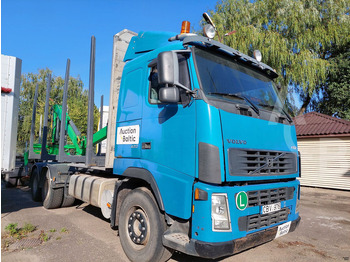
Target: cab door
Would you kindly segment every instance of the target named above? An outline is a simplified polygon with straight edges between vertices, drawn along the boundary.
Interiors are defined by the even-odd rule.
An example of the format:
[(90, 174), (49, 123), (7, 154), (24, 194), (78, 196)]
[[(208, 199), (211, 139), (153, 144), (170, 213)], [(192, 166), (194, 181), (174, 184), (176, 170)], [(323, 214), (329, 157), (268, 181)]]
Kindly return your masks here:
[[(158, 97), (161, 86), (158, 85), (157, 66), (156, 62), (149, 66), (148, 71), (148, 89), (147, 100), (144, 104), (143, 108), (142, 127), (141, 137), (142, 147), (142, 159), (149, 165), (149, 169), (166, 170), (171, 170), (177, 173), (195, 177), (195, 157), (196, 153), (195, 146), (196, 119), (195, 112), (195, 101), (181, 89), (179, 89), (181, 101), (177, 104), (169, 104), (160, 102)], [(188, 61), (190, 54), (182, 54), (178, 54), (180, 77), (180, 83), (191, 88)]]

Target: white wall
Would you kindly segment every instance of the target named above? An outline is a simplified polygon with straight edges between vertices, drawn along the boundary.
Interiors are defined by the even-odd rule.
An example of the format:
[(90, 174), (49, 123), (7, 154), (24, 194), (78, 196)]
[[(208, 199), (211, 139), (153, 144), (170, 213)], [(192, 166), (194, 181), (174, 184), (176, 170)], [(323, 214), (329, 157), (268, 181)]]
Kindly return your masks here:
[(302, 185), (337, 189), (350, 190), (350, 136), (346, 137), (336, 137), (314, 138), (308, 138), (298, 139), (298, 148), (301, 154), (301, 173), (302, 175), (300, 181)]

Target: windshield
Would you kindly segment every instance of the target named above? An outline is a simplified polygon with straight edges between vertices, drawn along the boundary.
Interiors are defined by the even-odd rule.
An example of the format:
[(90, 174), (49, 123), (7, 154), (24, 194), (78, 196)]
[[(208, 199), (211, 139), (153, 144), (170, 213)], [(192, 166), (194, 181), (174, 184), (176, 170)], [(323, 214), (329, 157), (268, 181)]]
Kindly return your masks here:
[(260, 73), (221, 54), (209, 52), (195, 47), (195, 57), (202, 88), (208, 99), (212, 98), (244, 103), (248, 104), (252, 104), (260, 109), (272, 111), (273, 110), (281, 112), (283, 107), (283, 106), (277, 94), (275, 85), (273, 81)]

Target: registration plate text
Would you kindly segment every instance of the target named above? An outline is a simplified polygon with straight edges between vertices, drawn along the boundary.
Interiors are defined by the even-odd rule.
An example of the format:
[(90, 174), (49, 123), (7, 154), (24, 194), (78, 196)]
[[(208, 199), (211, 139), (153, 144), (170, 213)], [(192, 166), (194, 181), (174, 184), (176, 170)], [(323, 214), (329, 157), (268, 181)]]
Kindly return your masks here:
[(261, 214), (265, 214), (270, 213), (281, 210), (281, 203), (273, 203), (275, 204), (271, 204), (262, 206), (261, 213)]

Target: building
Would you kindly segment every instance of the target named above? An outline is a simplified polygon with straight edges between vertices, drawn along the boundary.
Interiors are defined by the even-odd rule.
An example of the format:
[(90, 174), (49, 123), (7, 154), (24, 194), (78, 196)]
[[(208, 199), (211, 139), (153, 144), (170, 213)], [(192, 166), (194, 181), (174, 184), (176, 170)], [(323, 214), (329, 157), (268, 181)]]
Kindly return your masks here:
[(346, 190), (350, 190), (350, 121), (344, 120), (314, 112), (311, 112), (304, 115), (294, 118), (298, 142), (298, 148), (301, 154), (301, 185)]

